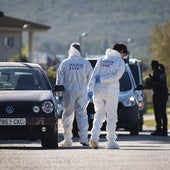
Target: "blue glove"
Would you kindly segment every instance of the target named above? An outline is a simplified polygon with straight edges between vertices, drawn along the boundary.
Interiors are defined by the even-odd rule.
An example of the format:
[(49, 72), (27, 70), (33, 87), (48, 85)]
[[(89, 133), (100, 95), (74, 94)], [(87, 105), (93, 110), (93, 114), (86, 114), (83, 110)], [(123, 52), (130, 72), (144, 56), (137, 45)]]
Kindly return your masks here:
[(96, 75), (95, 77), (96, 79), (95, 83), (101, 83), (100, 79), (100, 75)]
[(91, 101), (92, 100), (93, 92), (89, 91), (87, 95), (89, 101), (90, 100)]
[(61, 103), (63, 101), (63, 97), (61, 96), (60, 95), (58, 99)]

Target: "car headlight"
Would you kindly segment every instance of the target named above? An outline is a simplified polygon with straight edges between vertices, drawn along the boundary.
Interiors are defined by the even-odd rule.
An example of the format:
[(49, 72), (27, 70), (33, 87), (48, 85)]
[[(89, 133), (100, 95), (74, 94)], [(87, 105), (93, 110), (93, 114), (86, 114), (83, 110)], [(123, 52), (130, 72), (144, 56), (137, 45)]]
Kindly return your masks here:
[(122, 104), (126, 107), (130, 107), (135, 105), (136, 101), (134, 96), (133, 96), (129, 97), (129, 98), (124, 100), (123, 102), (122, 100)]
[(51, 101), (44, 101), (42, 104), (41, 109), (42, 107), (43, 112), (48, 113), (52, 113), (54, 109), (54, 105), (53, 104)]

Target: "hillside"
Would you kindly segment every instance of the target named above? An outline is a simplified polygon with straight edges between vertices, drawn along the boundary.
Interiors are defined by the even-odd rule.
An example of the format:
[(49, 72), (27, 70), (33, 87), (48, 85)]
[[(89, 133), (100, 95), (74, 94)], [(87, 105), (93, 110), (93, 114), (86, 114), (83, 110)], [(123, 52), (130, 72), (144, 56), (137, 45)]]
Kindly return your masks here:
[(68, 49), (69, 44), (73, 41), (78, 41), (79, 37), (82, 32), (87, 32), (88, 36), (83, 38), (83, 45), (86, 52), (90, 54), (99, 54), (104, 53), (104, 49), (116, 42), (126, 42), (128, 38), (132, 38), (133, 42), (129, 43), (128, 46), (132, 54), (136, 56), (145, 56), (149, 55), (148, 46), (149, 48), (149, 38), (152, 28), (156, 24), (161, 24), (169, 21), (170, 17), (170, 0), (164, 0), (163, 1), (157, 0), (103, 0), (75, 0), (73, 1), (67, 0), (17, 0), (13, 1), (9, 0), (0, 0), (0, 10), (4, 12), (5, 15), (40, 23), (45, 24), (52, 27), (47, 33), (38, 33), (35, 35), (34, 50), (39, 51), (37, 50), (46, 51), (55, 54), (66, 54)]

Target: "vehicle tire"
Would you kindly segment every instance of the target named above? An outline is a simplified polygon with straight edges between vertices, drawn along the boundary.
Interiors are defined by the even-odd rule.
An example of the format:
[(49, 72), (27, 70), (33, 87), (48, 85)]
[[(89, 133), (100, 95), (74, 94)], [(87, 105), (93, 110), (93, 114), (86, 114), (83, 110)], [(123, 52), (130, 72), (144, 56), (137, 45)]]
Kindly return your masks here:
[(140, 110), (139, 113), (140, 118), (139, 123), (139, 131), (142, 132), (143, 130), (143, 110)]
[(138, 135), (139, 133), (139, 122), (137, 121), (133, 128), (133, 129), (130, 130), (130, 135)]
[(139, 126), (139, 131), (142, 132), (143, 130), (143, 123), (144, 122), (140, 121)]
[(106, 123), (107, 125), (106, 121), (104, 121), (101, 129), (102, 131), (106, 131)]
[(93, 126), (94, 115), (94, 113), (95, 115), (94, 104), (90, 102), (87, 108), (87, 112), (88, 118), (89, 127), (88, 130), (91, 130)]
[(79, 130), (77, 124), (76, 118), (74, 118), (73, 127), (72, 131), (73, 135), (73, 137), (78, 137), (79, 136), (78, 133)]
[(41, 144), (43, 148), (58, 148), (58, 136), (57, 133), (54, 137), (46, 138), (42, 138), (41, 140)]

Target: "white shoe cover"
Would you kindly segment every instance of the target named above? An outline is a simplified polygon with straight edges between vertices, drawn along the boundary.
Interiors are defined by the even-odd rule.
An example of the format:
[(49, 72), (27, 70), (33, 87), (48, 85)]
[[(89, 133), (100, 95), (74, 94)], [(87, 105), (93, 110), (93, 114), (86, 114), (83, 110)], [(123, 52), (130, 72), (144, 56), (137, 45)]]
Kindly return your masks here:
[(107, 142), (106, 144), (106, 148), (109, 149), (119, 149), (119, 145), (114, 141), (112, 142)]
[(98, 149), (99, 145), (98, 147), (98, 142), (94, 141), (96, 140), (91, 139), (90, 142), (91, 147), (94, 149)]
[(59, 144), (59, 146), (64, 147), (71, 147), (72, 146), (72, 142), (63, 140), (63, 142), (62, 140)]

